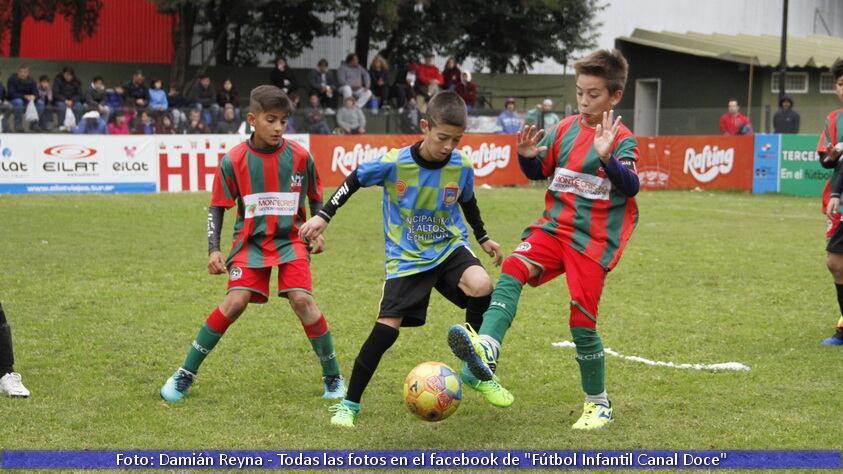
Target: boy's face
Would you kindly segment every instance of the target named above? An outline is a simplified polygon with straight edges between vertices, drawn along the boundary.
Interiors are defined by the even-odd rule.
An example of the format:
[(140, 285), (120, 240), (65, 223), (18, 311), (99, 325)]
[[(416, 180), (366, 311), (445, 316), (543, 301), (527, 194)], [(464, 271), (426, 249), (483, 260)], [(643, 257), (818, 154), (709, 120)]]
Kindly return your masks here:
[(316, 107), (319, 105), (320, 101), (319, 97), (317, 95), (313, 95), (311, 96), (310, 97), (310, 103), (312, 107)]
[(249, 112), (247, 115), (247, 121), (253, 127), (255, 136), (255, 141), (258, 146), (279, 146), (282, 136), (287, 127), (288, 118), (289, 116), (288, 112), (278, 109), (274, 109), (257, 113)]
[(50, 84), (48, 80), (43, 80), (39, 82), (42, 89), (48, 89), (50, 86)]
[(841, 76), (836, 78), (835, 87), (835, 92), (839, 100), (843, 101), (843, 76)]
[(610, 94), (604, 78), (596, 76), (582, 74), (576, 77), (576, 90), (578, 109), (586, 123), (592, 126), (596, 126), (602, 122), (602, 116), (604, 112), (608, 113), (611, 110), (619, 103), (624, 92), (621, 89)]
[(456, 149), (465, 131), (465, 127), (461, 127), (447, 124), (438, 124), (431, 127), (430, 122), (425, 119), (421, 119), (419, 125), (424, 137), (421, 147), (426, 151), (426, 158), (438, 162), (448, 160), (453, 150)]

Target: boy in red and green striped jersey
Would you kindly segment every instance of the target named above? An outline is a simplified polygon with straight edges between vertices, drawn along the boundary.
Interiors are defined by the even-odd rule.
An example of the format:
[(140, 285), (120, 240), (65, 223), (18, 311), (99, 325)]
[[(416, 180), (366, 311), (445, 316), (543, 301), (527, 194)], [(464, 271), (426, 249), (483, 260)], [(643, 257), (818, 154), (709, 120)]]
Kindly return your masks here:
[[(231, 149), (222, 159), (214, 181), (208, 219), (209, 258), (208, 269), (211, 274), (229, 273), (228, 291), (222, 304), (210, 314), (191, 345), (184, 363), (160, 390), (161, 397), (170, 402), (181, 400), (192, 384), (200, 365), (229, 327), (244, 311), (249, 303), (264, 303), (268, 301), (271, 271), (273, 266), (278, 266), (278, 295), (287, 298), (293, 310), (299, 318), (322, 367), (324, 398), (343, 398), (345, 391), (327, 322), (313, 299), (308, 247), (299, 235), (299, 225), (305, 221), (305, 199), (309, 202), (311, 215), (315, 215), (322, 207), (322, 189), (313, 158), (308, 151), (296, 143), (282, 138), (292, 107), (290, 99), (277, 87), (265, 85), (255, 88), (251, 93), (247, 121), (254, 131), (250, 138)], [(224, 212), (237, 204), (238, 210), (231, 253), (226, 261), (220, 250), (220, 234)], [(312, 253), (320, 253), (325, 243), (321, 236), (310, 242)]]
[(628, 70), (627, 62), (619, 51), (596, 51), (575, 64), (577, 97), (580, 114), (568, 118), (548, 132), (525, 126), (517, 140), (520, 166), (529, 179), (551, 178), (545, 201), (546, 208), (541, 218), (524, 231), (521, 243), (505, 262), (478, 335), (468, 327), (456, 325), (449, 330), (448, 341), (454, 353), (467, 364), (473, 375), (482, 381), (496, 378), (493, 372), (503, 339), (514, 318), (523, 285), (538, 286), (564, 273), (571, 294), (569, 324), (577, 352), (576, 359), (580, 367), (582, 386), (586, 395), (583, 414), (572, 427), (576, 429), (593, 429), (603, 427), (613, 419), (613, 410), (604, 386), (604, 355), (602, 343), (596, 329), (598, 304), (606, 275), (617, 263), (639, 217), (635, 200), (639, 185), (635, 167), (639, 151), (631, 132), (614, 117), (613, 109), (621, 100)]
[[(843, 191), (843, 182), (840, 157), (843, 152), (843, 109), (838, 109), (833, 111), (827, 116), (824, 128), (820, 136), (817, 149), (821, 164), (825, 168), (833, 168), (834, 171), (823, 192), (823, 208), (828, 218), (828, 222), (826, 234), (827, 240), (827, 266), (833, 277), (836, 289), (837, 299), (841, 315), (838, 320), (835, 334), (822, 342), (827, 345), (843, 345), (843, 226), (840, 226), (841, 216), (839, 209), (841, 192)], [(831, 66), (831, 71), (835, 79), (835, 91), (839, 100), (843, 101), (843, 60), (838, 60)]]

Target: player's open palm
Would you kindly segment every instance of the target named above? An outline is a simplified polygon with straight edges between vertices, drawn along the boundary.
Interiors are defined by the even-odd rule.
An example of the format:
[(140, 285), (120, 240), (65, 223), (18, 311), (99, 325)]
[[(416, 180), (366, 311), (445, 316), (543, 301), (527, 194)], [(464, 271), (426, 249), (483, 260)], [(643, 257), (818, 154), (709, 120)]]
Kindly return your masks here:
[(622, 116), (614, 117), (614, 111), (610, 110), (608, 113), (604, 112), (602, 123), (597, 125), (593, 145), (601, 160), (605, 162), (609, 159), (614, 141), (619, 132), (621, 120)]
[(299, 228), (299, 235), (304, 239), (313, 241), (327, 228), (328, 222), (324, 219), (318, 216), (313, 216)]
[(525, 125), (517, 136), (517, 151), (518, 155), (529, 158), (535, 157), (540, 153), (547, 150), (547, 146), (537, 146), (543, 137), (545, 133), (544, 129), (536, 130), (536, 125)]

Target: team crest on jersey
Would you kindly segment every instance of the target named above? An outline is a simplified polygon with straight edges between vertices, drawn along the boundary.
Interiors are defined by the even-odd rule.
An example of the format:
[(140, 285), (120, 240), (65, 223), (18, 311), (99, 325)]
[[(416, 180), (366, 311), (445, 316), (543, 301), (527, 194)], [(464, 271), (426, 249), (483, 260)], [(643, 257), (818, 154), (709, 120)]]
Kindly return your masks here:
[(296, 190), (301, 188), (303, 182), (304, 176), (304, 175), (298, 172), (291, 177), (290, 185), (293, 190)]
[(397, 180), (395, 186), (398, 197), (402, 197), (405, 195), (407, 188), (407, 183), (402, 180)]
[(443, 202), (448, 205), (456, 203), (458, 198), (459, 190), (457, 183), (451, 182), (446, 184), (443, 190)]
[(242, 276), (242, 269), (236, 266), (231, 268), (230, 273), (230, 281), (235, 281), (239, 280)]
[(531, 248), (531, 243), (527, 242), (522, 242), (516, 247), (515, 251), (520, 251), (524, 252), (525, 251), (529, 251)]

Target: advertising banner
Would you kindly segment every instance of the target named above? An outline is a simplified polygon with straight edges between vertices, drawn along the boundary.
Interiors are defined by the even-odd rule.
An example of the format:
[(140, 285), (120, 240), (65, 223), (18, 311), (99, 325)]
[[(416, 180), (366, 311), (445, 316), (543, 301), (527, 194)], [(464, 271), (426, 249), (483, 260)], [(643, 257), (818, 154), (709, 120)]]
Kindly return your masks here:
[(780, 184), (780, 191), (784, 194), (803, 196), (812, 196), (817, 197), (821, 195), (823, 187), (831, 175), (833, 170), (822, 168), (819, 162), (819, 158), (816, 152), (816, 146), (819, 139), (819, 134), (794, 134), (792, 135), (781, 135)]
[(153, 159), (154, 139), (150, 136), (91, 136), (47, 134), (41, 135), (5, 134), (0, 137), (0, 193), (8, 194), (29, 193), (133, 193), (156, 192), (157, 165)]
[(779, 188), (779, 159), (781, 135), (775, 134), (755, 134), (754, 159), (754, 164), (752, 193), (761, 193), (778, 192)]
[(710, 189), (751, 191), (753, 175), (753, 136), (658, 136), (656, 137), (637, 137), (641, 156), (638, 168), (642, 189)]
[[(419, 135), (310, 135), (310, 150), (315, 159), (322, 183), (327, 187), (338, 187), (352, 171), (363, 162), (373, 160), (382, 156), (392, 148), (398, 148), (410, 145), (421, 139)], [(518, 164), (514, 135), (465, 135), (459, 144), (459, 148), (466, 153), (474, 165), (476, 184), (503, 185), (527, 184), (528, 180), (523, 176)]]

